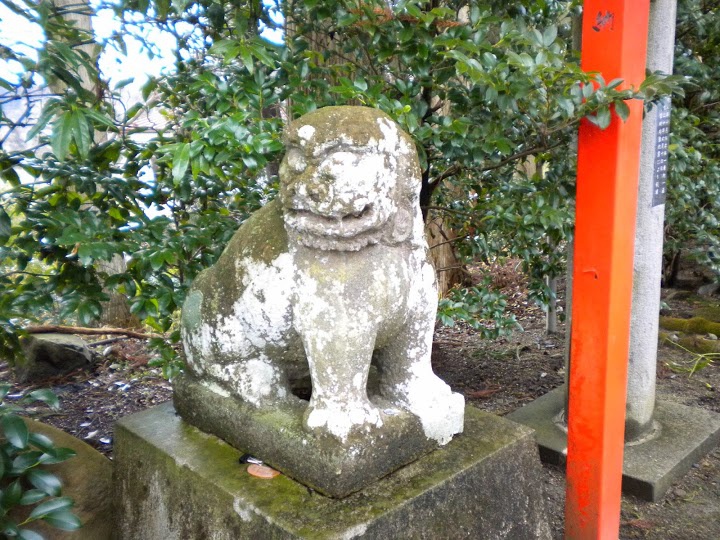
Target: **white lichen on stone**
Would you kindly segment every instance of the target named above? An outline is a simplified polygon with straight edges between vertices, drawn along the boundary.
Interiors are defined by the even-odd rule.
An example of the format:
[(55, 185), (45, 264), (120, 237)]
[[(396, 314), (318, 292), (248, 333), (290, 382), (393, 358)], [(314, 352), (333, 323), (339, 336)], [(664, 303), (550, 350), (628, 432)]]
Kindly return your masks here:
[(366, 427), (370, 426), (379, 427), (383, 426), (378, 409), (372, 406), (369, 402), (365, 404), (359, 404), (345, 401), (341, 399), (336, 404), (326, 404), (321, 408), (315, 408), (306, 416), (306, 426), (312, 429), (322, 428), (342, 442), (346, 442), (351, 432), (359, 427)]
[(464, 399), (462, 395), (452, 392), (449, 386), (433, 374), (421, 368), (422, 374), (416, 376), (410, 381), (406, 383), (401, 391), (405, 396), (405, 402), (406, 408), (420, 419), (424, 433), (427, 438), (435, 440), (441, 445), (447, 444), (454, 435), (463, 431), (464, 419)]
[(315, 128), (310, 125), (303, 125), (298, 131), (298, 135), (303, 141), (308, 141), (312, 138), (315, 133)]
[(213, 380), (206, 380), (208, 379), (202, 381), (203, 386), (204, 386), (215, 393), (224, 397), (230, 397), (232, 394), (223, 387), (218, 384)]
[(233, 509), (236, 513), (244, 522), (248, 522), (252, 521), (252, 517), (254, 510), (247, 508), (246, 503), (236, 496), (233, 501)]
[(338, 540), (352, 540), (356, 538), (362, 537), (367, 531), (367, 524), (360, 524), (346, 530), (342, 535), (338, 537)]

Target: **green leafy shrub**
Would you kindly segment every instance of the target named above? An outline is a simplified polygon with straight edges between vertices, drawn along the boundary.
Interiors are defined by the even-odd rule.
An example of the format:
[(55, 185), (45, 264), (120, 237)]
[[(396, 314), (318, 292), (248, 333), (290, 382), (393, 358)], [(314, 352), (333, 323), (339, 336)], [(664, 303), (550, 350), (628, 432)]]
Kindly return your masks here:
[(665, 275), (667, 284), (673, 283), (678, 267), (672, 263), (678, 260), (681, 252), (714, 273), (720, 283), (720, 12), (717, 8), (717, 2), (710, 2), (716, 7), (710, 10), (704, 1), (689, 0), (678, 4), (677, 37), (675, 49), (675, 72), (688, 78), (691, 82), (684, 95), (674, 97), (671, 130), (670, 161), (666, 210), (666, 232), (664, 249), (666, 265)]
[[(85, 92), (80, 81), (95, 65), (74, 45), (94, 38), (68, 21), (24, 8), (21, 15), (68, 41), (48, 39), (37, 52), (42, 61), (11, 52), (28, 72), (20, 81), (0, 80), (18, 102), (36, 105), (26, 91), (34, 75), (50, 78), (61, 72), (73, 90), (49, 98), (34, 130), (47, 145), (40, 156), (32, 149), (0, 152), (0, 177), (9, 185), (0, 195), (0, 286), (8, 293), (0, 297), (0, 354), (18, 355), (18, 332), (51, 305), (83, 325), (98, 317), (109, 293), (125, 294), (133, 314), (173, 343), (180, 339), (172, 321), (197, 273), (214, 262), (238, 225), (275, 193), (284, 121), (326, 105), (359, 104), (383, 109), (414, 138), (422, 166), (421, 206), (439, 212), (457, 235), (462, 261), (518, 258), (529, 276), (533, 298), (542, 303), (551, 297), (545, 280), (561, 274), (573, 218), (575, 133), (582, 117), (605, 128), (614, 116), (627, 116), (625, 100), (641, 96), (621, 87), (621, 81), (604, 81), (581, 70), (572, 43), (572, 20), (580, 14), (579, 0), (526, 0), (508, 9), (507, 2), (343, 0), (270, 2), (205, 0), (176, 3), (126, 0), (115, 7), (125, 24), (116, 41), (137, 32), (139, 19), (180, 37), (175, 71), (146, 84), (142, 103), (119, 108), (121, 83), (100, 93)], [(127, 270), (104, 276), (99, 264), (119, 256), (127, 258)], [(460, 295), (470, 310), (490, 291), (482, 284)], [(176, 370), (172, 347), (163, 347), (156, 362), (169, 374)], [(284, 27), (284, 43), (271, 43), (260, 35), (261, 27)], [(150, 130), (139, 120), (145, 110), (164, 119)], [(469, 311), (443, 304), (444, 322)], [(31, 261), (43, 262), (43, 272), (29, 270)], [(508, 326), (495, 310), (489, 320)], [(273, 22), (273, 14), (282, 11), (285, 23)]]
[(509, 334), (514, 329), (521, 328), (513, 315), (508, 315), (505, 311), (507, 301), (502, 294), (492, 289), (489, 283), (485, 282), (481, 287), (461, 288), (452, 289), (449, 295), (439, 301), (438, 310), (438, 321), (447, 326), (454, 326), (456, 321), (462, 321), (477, 331), (483, 339), (490, 339)]
[(69, 449), (57, 447), (48, 437), (33, 432), (19, 414), (23, 412), (23, 405), (35, 401), (41, 401), (55, 409), (59, 407), (57, 397), (49, 390), (37, 390), (12, 403), (7, 400), (11, 386), (3, 383), (0, 387), (0, 534), (7, 538), (17, 538), (23, 540), (41, 540), (42, 536), (26, 527), (34, 522), (42, 521), (53, 527), (70, 531), (78, 529), (81, 525), (80, 520), (71, 510), (73, 502), (70, 498), (61, 496), (62, 486), (60, 479), (43, 467), (63, 462), (75, 456), (75, 452)]

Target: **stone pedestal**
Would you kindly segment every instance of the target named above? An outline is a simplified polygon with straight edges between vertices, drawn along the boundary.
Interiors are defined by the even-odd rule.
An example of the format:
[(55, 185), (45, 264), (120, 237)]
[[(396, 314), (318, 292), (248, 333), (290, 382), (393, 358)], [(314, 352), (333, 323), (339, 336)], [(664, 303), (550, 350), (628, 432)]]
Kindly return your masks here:
[[(659, 401), (655, 406), (654, 426), (645, 442), (626, 444), (624, 450), (623, 477), (622, 484), (623, 492), (651, 501), (659, 501), (673, 483), (678, 480), (698, 461), (720, 443), (720, 414), (675, 403)], [(542, 461), (564, 466), (567, 453), (567, 433), (560, 425), (558, 418), (565, 406), (565, 390), (562, 386), (508, 415), (509, 419), (535, 429)]]
[(267, 481), (250, 476), (238, 459), (242, 453), (215, 437), (202, 432), (179, 419), (170, 402), (119, 421), (115, 433), (115, 481), (117, 508), (116, 539), (166, 540), (200, 538), (226, 539), (287, 538), (340, 539), (433, 539), (468, 538), (530, 540), (551, 537), (545, 513), (536, 445), (531, 429), (468, 407), (464, 433), (442, 448), (428, 454), (358, 492), (340, 500), (326, 497), (283, 475)]
[(369, 426), (367, 431), (352, 437), (345, 444), (328, 435), (315, 435), (303, 427), (303, 415), (308, 403), (299, 399), (282, 403), (271, 409), (261, 409), (231, 397), (218, 394), (187, 374), (174, 379), (174, 407), (186, 422), (223, 439), (235, 448), (240, 448), (290, 477), (330, 497), (341, 498), (361, 489), (438, 447), (437, 442), (426, 437), (419, 419), (405, 411), (390, 406), (380, 407), (383, 423), (381, 427)]

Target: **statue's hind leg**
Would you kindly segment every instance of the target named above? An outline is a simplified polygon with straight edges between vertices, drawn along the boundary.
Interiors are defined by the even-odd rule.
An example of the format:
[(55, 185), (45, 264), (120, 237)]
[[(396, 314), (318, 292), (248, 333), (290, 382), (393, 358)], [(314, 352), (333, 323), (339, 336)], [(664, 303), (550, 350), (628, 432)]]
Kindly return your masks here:
[(210, 364), (206, 366), (206, 372), (221, 388), (238, 397), (243, 401), (262, 408), (274, 406), (281, 402), (291, 399), (292, 395), (285, 374), (281, 368), (267, 361), (263, 356), (259, 355), (245, 360), (235, 362)]

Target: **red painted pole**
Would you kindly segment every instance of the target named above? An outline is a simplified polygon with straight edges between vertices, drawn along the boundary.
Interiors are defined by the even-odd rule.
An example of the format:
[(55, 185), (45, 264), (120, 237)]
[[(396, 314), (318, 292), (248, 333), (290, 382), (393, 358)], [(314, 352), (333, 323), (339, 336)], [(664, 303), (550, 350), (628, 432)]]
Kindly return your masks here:
[[(581, 125), (579, 135), (570, 372), (569, 379), (567, 480), (565, 537), (572, 540), (617, 539), (619, 534), (628, 348), (633, 266), (633, 249), (638, 183), (642, 112), (642, 102), (634, 99), (628, 120), (624, 123), (614, 114), (610, 126), (603, 131), (585, 120)], [(644, 78), (648, 32), (649, 0), (585, 0), (583, 21), (582, 66), (585, 71), (599, 72), (606, 81), (622, 77), (626, 87), (638, 87)]]

